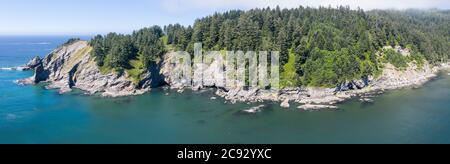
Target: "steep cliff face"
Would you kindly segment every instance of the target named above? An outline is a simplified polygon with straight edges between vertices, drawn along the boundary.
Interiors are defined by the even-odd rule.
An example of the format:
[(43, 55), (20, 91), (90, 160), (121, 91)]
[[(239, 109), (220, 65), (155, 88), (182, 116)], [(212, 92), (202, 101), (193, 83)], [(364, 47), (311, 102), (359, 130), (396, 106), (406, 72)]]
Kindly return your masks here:
[(91, 55), (89, 54), (92, 49), (86, 41), (78, 41), (71, 44), (62, 46), (58, 48), (48, 55), (43, 59), (36, 58), (26, 65), (35, 70), (35, 75), (27, 79), (19, 80), (18, 83), (25, 84), (36, 84), (42, 82), (48, 82), (49, 84), (46, 88), (59, 89), (60, 93), (70, 92), (74, 87), (85, 91), (89, 94), (99, 93), (103, 96), (115, 97), (119, 96), (136, 95), (144, 93), (152, 88), (160, 85), (163, 83), (163, 79), (159, 74), (159, 67), (151, 68), (141, 82), (136, 85), (129, 79), (126, 73), (119, 75), (115, 73), (102, 74)]
[[(179, 89), (189, 87), (193, 89), (193, 90), (197, 90), (203, 88), (214, 87), (219, 88), (234, 89), (232, 88), (226, 88), (225, 81), (223, 65), (225, 62), (223, 58), (218, 58), (210, 60), (210, 62), (201, 62), (192, 64), (192, 68), (191, 72), (198, 72), (191, 74), (192, 80), (192, 85), (189, 83), (187, 87), (186, 83), (187, 79), (179, 79), (181, 74), (184, 69), (182, 64), (175, 64), (177, 59), (176, 57), (176, 53), (170, 52), (165, 55), (163, 61), (162, 66), (161, 73), (165, 78), (165, 82), (170, 85), (174, 89)], [(200, 74), (196, 73), (203, 72)]]

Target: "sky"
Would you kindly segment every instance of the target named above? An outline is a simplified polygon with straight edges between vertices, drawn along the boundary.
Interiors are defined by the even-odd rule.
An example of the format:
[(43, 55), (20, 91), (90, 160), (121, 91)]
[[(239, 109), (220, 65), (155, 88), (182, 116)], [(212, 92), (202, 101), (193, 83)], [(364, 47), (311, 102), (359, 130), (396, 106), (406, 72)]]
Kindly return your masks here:
[(314, 7), (321, 6), (330, 6), (347, 5), (353, 8), (359, 7), (366, 10), (377, 9), (400, 9), (415, 8), (426, 9), (431, 8), (450, 9), (450, 0), (0, 0), (0, 35), (85, 35), (104, 34), (108, 32), (130, 33), (134, 30), (149, 26), (156, 25), (163, 26), (172, 23), (180, 23), (184, 25), (191, 25), (196, 18), (200, 18), (217, 12), (221, 12), (233, 9), (240, 9), (244, 10), (253, 8), (272, 7), (279, 6), (283, 8), (294, 8), (301, 5)]

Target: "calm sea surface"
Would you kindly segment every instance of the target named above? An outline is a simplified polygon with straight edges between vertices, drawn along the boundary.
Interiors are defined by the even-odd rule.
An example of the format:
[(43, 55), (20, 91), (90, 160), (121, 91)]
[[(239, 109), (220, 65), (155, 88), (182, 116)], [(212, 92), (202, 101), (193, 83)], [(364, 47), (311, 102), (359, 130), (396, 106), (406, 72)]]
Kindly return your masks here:
[[(450, 77), (445, 71), (438, 78), (417, 89), (405, 89), (388, 92), (374, 99), (375, 103), (362, 103), (355, 99), (339, 105), (340, 110), (328, 110), (307, 112), (296, 109), (296, 105), (290, 109), (281, 109), (277, 103), (265, 103), (262, 112), (255, 114), (243, 114), (241, 111), (260, 104), (225, 104), (223, 99), (211, 100), (212, 91), (179, 93), (157, 89), (147, 94), (141, 96), (118, 98), (103, 98), (95, 96), (85, 96), (79, 90), (62, 96), (56, 90), (46, 90), (43, 85), (33, 86), (21, 86), (14, 84), (14, 80), (32, 76), (32, 72), (0, 70), (0, 143), (450, 143)], [(0, 40), (0, 68), (22, 65), (35, 55), (44, 56), (70, 37), (23, 37), (10, 37), (2, 36)]]

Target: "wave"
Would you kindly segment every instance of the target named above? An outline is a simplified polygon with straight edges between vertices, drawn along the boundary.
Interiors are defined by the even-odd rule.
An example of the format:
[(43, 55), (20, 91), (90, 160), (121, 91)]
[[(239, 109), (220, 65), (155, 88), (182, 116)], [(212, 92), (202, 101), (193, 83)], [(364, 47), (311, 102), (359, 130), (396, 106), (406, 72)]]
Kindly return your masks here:
[(27, 69), (24, 67), (18, 66), (20, 67), (0, 67), (0, 70), (15, 71), (23, 71)]
[(0, 68), (0, 70), (13, 70), (13, 68), (11, 67), (7, 67), (3, 68)]

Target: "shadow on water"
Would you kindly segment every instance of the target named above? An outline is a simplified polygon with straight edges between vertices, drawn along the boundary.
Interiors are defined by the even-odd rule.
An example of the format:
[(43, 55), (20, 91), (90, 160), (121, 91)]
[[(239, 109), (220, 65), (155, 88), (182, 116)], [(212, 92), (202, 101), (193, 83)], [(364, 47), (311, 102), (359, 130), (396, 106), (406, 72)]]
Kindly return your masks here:
[(370, 107), (375, 105), (376, 101), (374, 98), (371, 98), (370, 101), (361, 101), (361, 100), (359, 101), (361, 105), (360, 106), (361, 109), (366, 109)]
[(207, 121), (205, 120), (200, 120), (196, 121), (197, 124), (202, 125), (208, 124), (207, 123)]
[(133, 102), (133, 97), (130, 97), (129, 96), (125, 97), (113, 98), (113, 103), (118, 105), (125, 106), (129, 105), (130, 104)]

